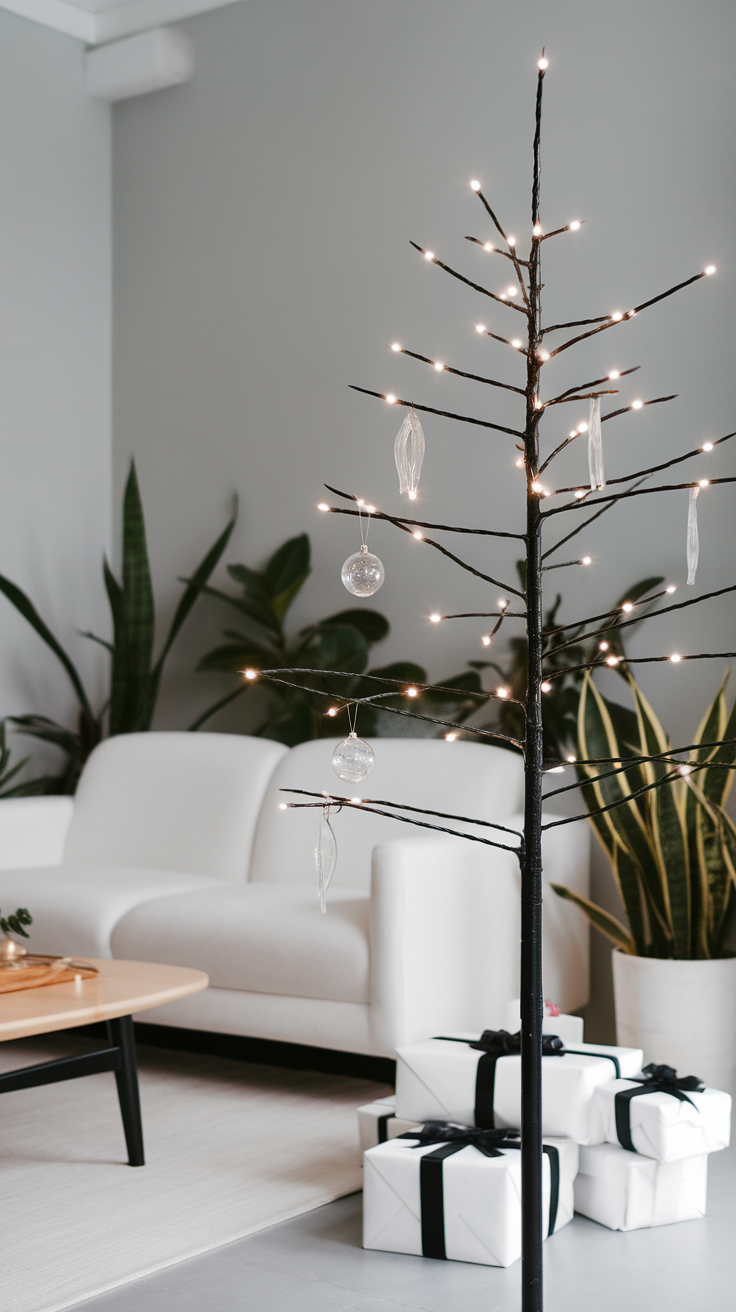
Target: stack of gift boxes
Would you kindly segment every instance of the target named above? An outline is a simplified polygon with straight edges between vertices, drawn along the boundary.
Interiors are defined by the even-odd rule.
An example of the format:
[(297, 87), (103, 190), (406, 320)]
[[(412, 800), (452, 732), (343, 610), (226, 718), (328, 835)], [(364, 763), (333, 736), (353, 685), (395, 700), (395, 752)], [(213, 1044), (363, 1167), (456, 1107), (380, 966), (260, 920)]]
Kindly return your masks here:
[[(520, 1069), (519, 1034), (500, 1029), (479, 1035), (443, 1035), (398, 1050), (396, 1096), (359, 1109), (361, 1145), (364, 1150), (364, 1247), (506, 1267), (521, 1256)], [(612, 1229), (629, 1230), (700, 1218), (705, 1215), (708, 1153), (729, 1146), (731, 1097), (664, 1066), (645, 1066), (642, 1050), (584, 1043), (582, 1019), (546, 1014), (543, 1061), (543, 1211), (545, 1239), (569, 1222), (576, 1211)]]

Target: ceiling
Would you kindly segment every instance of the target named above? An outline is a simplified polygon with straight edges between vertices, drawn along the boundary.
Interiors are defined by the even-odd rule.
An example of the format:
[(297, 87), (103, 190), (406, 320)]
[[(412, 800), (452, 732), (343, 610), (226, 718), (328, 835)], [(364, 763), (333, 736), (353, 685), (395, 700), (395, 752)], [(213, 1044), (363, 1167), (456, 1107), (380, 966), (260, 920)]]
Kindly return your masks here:
[(90, 45), (106, 43), (145, 30), (218, 8), (236, 0), (0, 0), (0, 7), (24, 17), (78, 38)]

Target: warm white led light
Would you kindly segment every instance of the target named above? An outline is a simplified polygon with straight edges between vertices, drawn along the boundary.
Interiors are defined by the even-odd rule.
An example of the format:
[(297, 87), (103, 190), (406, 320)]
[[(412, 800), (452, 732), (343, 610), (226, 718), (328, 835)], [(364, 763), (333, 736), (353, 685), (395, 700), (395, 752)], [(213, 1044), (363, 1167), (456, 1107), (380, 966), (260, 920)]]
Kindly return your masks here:
[(325, 512), (329, 511), (329, 506), (325, 503), (319, 503), (317, 507), (320, 511)]
[(423, 540), (423, 534), (419, 531), (418, 530), (413, 533), (414, 538), (418, 540)]
[(538, 62), (538, 68), (542, 71), (546, 70), (549, 65), (549, 61), (543, 56)]
[(401, 347), (399, 343), (393, 343), (391, 347), (392, 351), (397, 352), (401, 351)]
[(630, 310), (626, 312), (626, 318), (629, 319), (633, 318), (636, 314), (636, 310), (634, 309), (630, 309)]
[(710, 442), (705, 442), (702, 447), (703, 452), (711, 452), (714, 448), (714, 443)]
[(551, 691), (552, 686), (548, 681), (544, 681), (540, 686), (543, 693), (547, 693)]
[(415, 500), (417, 495), (416, 491), (412, 490), (408, 491), (408, 496), (410, 500)]
[(516, 461), (516, 467), (519, 468), (523, 468), (524, 466), (524, 461), (523, 457), (519, 457)]
[(555, 766), (547, 770), (546, 773), (557, 773), (555, 774), (564, 773), (565, 766)]
[(620, 372), (617, 370), (612, 370), (608, 376), (609, 380), (618, 380), (620, 377)]
[(510, 247), (515, 247), (516, 244), (516, 240), (514, 236), (507, 236), (507, 242)]
[(532, 490), (538, 494), (542, 494), (544, 490), (542, 484), (538, 482), (532, 482)]
[(366, 504), (365, 509), (368, 514), (372, 514), (376, 513), (376, 507), (371, 504)]
[(481, 187), (480, 181), (476, 179), (472, 179), (470, 183), (471, 189), (476, 192), (480, 191)]
[(355, 797), (350, 799), (351, 803), (357, 805), (362, 805), (362, 799), (358, 797)]
[(440, 372), (444, 370), (444, 364), (440, 362), (435, 362), (434, 367), (436, 371)]
[(505, 599), (498, 600), (498, 605), (499, 609), (504, 610), (508, 607), (509, 601)]
[(692, 773), (692, 766), (684, 763), (678, 766), (678, 771), (682, 777), (686, 777)]
[(616, 311), (609, 317), (615, 322), (621, 321), (623, 318), (622, 312)]
[(502, 699), (508, 698), (509, 693), (509, 689), (505, 687), (498, 687), (496, 690), (496, 696)]
[(257, 672), (254, 668), (249, 668), (243, 671), (245, 678), (251, 681), (257, 679)]
[(511, 344), (515, 349), (520, 349), (522, 345), (521, 339), (512, 339)]
[(392, 394), (388, 394), (385, 398), (388, 404), (395, 404), (397, 398)]
[(676, 590), (676, 585), (671, 585), (666, 588), (666, 593), (670, 595), (674, 593)]
[(359, 507), (363, 507), (365, 504), (364, 499), (360, 498), (358, 498), (356, 502), (356, 503)]
[(327, 712), (327, 715), (333, 719), (338, 713), (338, 708), (334, 707), (330, 707)]
[(434, 613), (429, 616), (430, 622), (437, 623), (441, 622), (441, 617), (439, 613)]
[(590, 556), (586, 556), (581, 559), (581, 564), (585, 565), (589, 565), (591, 562), (591, 558)]
[(609, 647), (609, 643), (606, 641), (601, 641), (599, 644), (599, 649), (602, 651), (606, 651)]
[(580, 434), (586, 432), (588, 428), (588, 422), (584, 420), (579, 422), (577, 427)]
[(448, 732), (444, 737), (446, 742), (452, 742), (456, 741), (458, 735), (452, 732)]
[(430, 260), (434, 260), (435, 256), (433, 251), (427, 251), (423, 254), (425, 254), (425, 259)]
[(622, 610), (626, 613), (630, 613), (634, 608), (633, 604), (629, 602), (625, 602), (622, 606)]
[(569, 431), (568, 438), (569, 440), (577, 437), (578, 433), (577, 429), (576, 429)]
[(575, 763), (576, 759), (577, 758), (573, 755), (569, 755), (567, 758), (568, 763)]
[(631, 408), (634, 410), (640, 410), (643, 406), (643, 400), (638, 399), (631, 402)]
[(678, 653), (673, 653), (668, 659), (673, 663), (679, 663), (682, 658)]
[(489, 242), (484, 243), (483, 249), (488, 253), (493, 252), (494, 248), (493, 244), (489, 241)]
[(581, 227), (580, 221), (574, 220), (568, 225), (570, 230), (576, 231)]
[(550, 358), (550, 354), (545, 348), (540, 348), (537, 353), (539, 360), (543, 362), (548, 360)]
[(715, 273), (717, 267), (713, 265), (709, 265), (704, 270), (705, 274), (709, 276)]
[(700, 480), (699, 481), (699, 487), (703, 488), (709, 485), (709, 480), (707, 479), (702, 479)]
[(475, 327), (477, 333), (481, 334), (486, 333), (487, 329), (485, 324), (476, 324)]
[(405, 690), (407, 696), (411, 698), (415, 698), (419, 695), (417, 687), (410, 687)]
[(580, 499), (586, 495), (585, 489), (576, 489), (574, 493), (575, 498)]
[(507, 297), (506, 293), (502, 292), (499, 295), (499, 299), (502, 301), (506, 301)]
[(619, 663), (619, 659), (616, 655), (612, 655), (606, 658), (606, 664), (611, 667), (615, 667)]
[(486, 647), (491, 645), (491, 637), (488, 635), (483, 635), (481, 639), (482, 645), (486, 646)]
[(511, 298), (515, 297), (518, 293), (518, 288), (513, 286), (509, 286), (507, 290), (507, 296)]
[(540, 237), (542, 234), (542, 228), (540, 223), (536, 223), (533, 228), (533, 237)]
[(283, 811), (287, 809), (287, 804), (285, 803), (280, 803), (279, 805), (279, 809)]

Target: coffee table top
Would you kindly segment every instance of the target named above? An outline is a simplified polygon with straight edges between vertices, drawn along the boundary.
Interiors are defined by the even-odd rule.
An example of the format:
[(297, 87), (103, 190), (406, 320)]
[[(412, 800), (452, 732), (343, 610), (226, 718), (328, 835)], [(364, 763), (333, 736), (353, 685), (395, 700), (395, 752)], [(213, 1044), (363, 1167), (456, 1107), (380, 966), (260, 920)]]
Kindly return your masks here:
[(0, 994), (0, 1042), (65, 1029), (140, 1012), (203, 990), (209, 985), (208, 976), (202, 971), (174, 966), (130, 961), (78, 958), (96, 966), (100, 973), (95, 977)]

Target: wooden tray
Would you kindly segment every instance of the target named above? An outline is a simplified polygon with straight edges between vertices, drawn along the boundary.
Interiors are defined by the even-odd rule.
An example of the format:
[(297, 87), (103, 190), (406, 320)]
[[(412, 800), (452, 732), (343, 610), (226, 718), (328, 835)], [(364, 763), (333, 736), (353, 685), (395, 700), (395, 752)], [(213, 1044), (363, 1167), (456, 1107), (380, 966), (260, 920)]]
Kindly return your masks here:
[(0, 994), (64, 982), (78, 978), (87, 979), (95, 976), (99, 973), (96, 967), (71, 958), (28, 954), (0, 967)]

